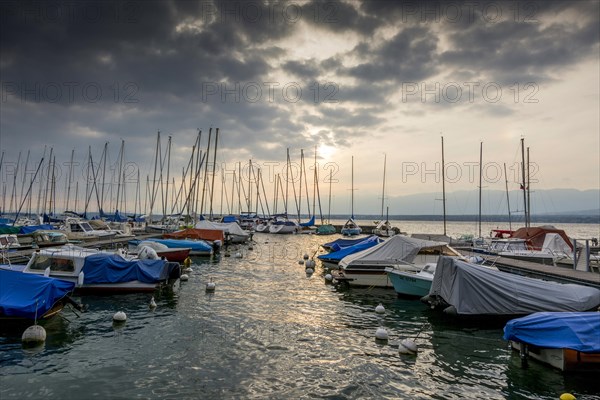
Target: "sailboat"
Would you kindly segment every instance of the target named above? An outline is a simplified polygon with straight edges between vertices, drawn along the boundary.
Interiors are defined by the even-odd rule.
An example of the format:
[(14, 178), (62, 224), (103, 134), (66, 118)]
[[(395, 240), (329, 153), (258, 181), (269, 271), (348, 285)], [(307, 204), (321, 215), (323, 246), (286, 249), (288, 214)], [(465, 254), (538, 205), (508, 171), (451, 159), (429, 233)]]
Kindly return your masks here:
[(351, 185), (352, 183), (351, 192), (351, 216), (344, 225), (341, 230), (341, 234), (347, 236), (352, 236), (361, 234), (362, 230), (356, 223), (354, 220), (353, 206), (354, 202), (354, 196), (353, 175), (354, 177), (353, 170), (353, 156), (352, 158), (352, 166)]
[(383, 218), (383, 214), (385, 198), (386, 167), (387, 156), (384, 152), (384, 162), (383, 185), (382, 191), (381, 214), (381, 221), (375, 221), (376, 227), (372, 231), (373, 234), (383, 237), (390, 237), (396, 234), (400, 233), (400, 229), (393, 227), (389, 221), (389, 207), (386, 208), (386, 212), (385, 221)]
[[(330, 170), (329, 182), (329, 186), (328, 215), (327, 224), (324, 224), (322, 219), (322, 225), (318, 226), (316, 233), (318, 235), (328, 235), (336, 233), (336, 228), (330, 223), (331, 211), (331, 191), (332, 175), (332, 171)], [(318, 182), (318, 179), (315, 180)]]
[[(290, 164), (289, 149), (287, 149), (287, 154), (286, 181), (286, 185), (284, 205), (285, 210), (283, 214), (274, 216), (274, 219), (269, 227), (269, 233), (278, 234), (292, 234), (297, 232), (299, 228), (298, 223), (294, 221), (288, 220), (288, 188), (289, 176)], [(293, 186), (293, 180), (292, 183)]]

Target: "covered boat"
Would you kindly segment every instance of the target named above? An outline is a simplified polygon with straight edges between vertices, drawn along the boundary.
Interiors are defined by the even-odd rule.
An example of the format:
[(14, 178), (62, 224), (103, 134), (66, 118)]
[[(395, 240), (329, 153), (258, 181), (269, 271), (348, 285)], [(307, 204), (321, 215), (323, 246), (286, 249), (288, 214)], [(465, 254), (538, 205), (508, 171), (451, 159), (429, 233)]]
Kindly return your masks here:
[(510, 320), (504, 328), (504, 339), (509, 341), (513, 348), (520, 351), (525, 360), (528, 356), (564, 371), (575, 370), (589, 370), (600, 371), (600, 312), (539, 312), (520, 318)]
[(429, 294), (422, 299), (433, 307), (443, 309), (446, 314), (462, 316), (511, 316), (524, 315), (544, 311), (565, 311), (578, 312), (594, 309), (600, 305), (600, 290), (591, 287), (574, 284), (564, 284), (536, 279), (481, 267), (455, 258), (447, 257), (441, 257), (437, 265), (435, 274)]
[(35, 252), (28, 263), (23, 269), (23, 273), (28, 274), (44, 275), (63, 280), (76, 284), (75, 290), (80, 293), (144, 292), (153, 291), (162, 285), (179, 278), (181, 271), (180, 264), (163, 260), (151, 260), (125, 259), (119, 255), (114, 253), (101, 252), (96, 250), (67, 245), (55, 250), (46, 249)]
[(334, 275), (334, 279), (347, 281), (350, 285), (388, 287), (393, 287), (385, 268), (390, 268), (398, 270), (405, 270), (419, 271), (426, 263), (437, 262), (441, 255), (460, 257), (459, 253), (445, 243), (408, 237), (401, 235), (396, 235), (373, 247), (344, 257), (339, 263), (340, 271)]
[(74, 282), (69, 282), (43, 276), (24, 274), (18, 271), (11, 271), (0, 268), (0, 319), (31, 320), (49, 318), (60, 312), (75, 286)]
[(325, 266), (335, 268), (337, 267), (339, 262), (346, 256), (368, 249), (384, 241), (375, 235), (371, 235), (371, 236), (357, 240), (352, 241), (352, 245), (343, 247), (334, 243), (329, 248), (337, 250), (324, 254), (320, 255), (317, 257)]
[[(208, 256), (213, 254), (214, 248), (210, 244), (203, 240), (174, 239), (162, 239), (148, 238), (147, 241), (152, 241), (164, 244), (169, 248), (174, 249), (188, 248), (191, 249), (189, 254), (193, 256)], [(132, 243), (133, 241), (128, 242)]]
[(190, 253), (191, 249), (189, 248), (170, 248), (163, 244), (157, 242), (151, 241), (140, 241), (135, 248), (135, 253), (139, 255), (142, 251), (145, 246), (150, 248), (154, 250), (159, 258), (164, 258), (169, 261), (183, 263)]
[[(214, 222), (206, 220), (200, 220), (195, 226), (195, 228), (205, 231), (218, 231), (222, 232), (223, 238), (217, 240), (227, 241), (227, 243), (245, 243), (252, 238), (251, 234), (243, 229), (241, 227), (237, 222)], [(208, 237), (201, 237), (202, 239), (213, 240), (217, 239), (208, 239)]]

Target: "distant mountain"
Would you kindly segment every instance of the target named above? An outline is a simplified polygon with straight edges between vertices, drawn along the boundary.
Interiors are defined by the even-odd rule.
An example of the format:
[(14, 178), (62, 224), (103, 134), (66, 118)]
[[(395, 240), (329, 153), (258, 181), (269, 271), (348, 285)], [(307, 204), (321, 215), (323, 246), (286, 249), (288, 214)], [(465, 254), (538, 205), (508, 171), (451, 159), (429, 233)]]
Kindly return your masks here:
[[(532, 218), (539, 215), (579, 215), (596, 216), (600, 215), (600, 189), (585, 190), (567, 189), (550, 189), (531, 191), (531, 214)], [(428, 193), (391, 197), (386, 198), (390, 215), (442, 215), (442, 191), (435, 193)], [(446, 215), (479, 215), (479, 191), (475, 189), (470, 191), (454, 191), (446, 194)], [(499, 190), (484, 190), (482, 192), (482, 215), (508, 215), (506, 192)], [(381, 207), (381, 199), (374, 195), (370, 198), (364, 194), (359, 194), (355, 199), (355, 214), (379, 214)], [(509, 192), (510, 207), (512, 216), (516, 219), (519, 215), (523, 216), (523, 191), (517, 190)], [(340, 210), (336, 210), (337, 215)]]

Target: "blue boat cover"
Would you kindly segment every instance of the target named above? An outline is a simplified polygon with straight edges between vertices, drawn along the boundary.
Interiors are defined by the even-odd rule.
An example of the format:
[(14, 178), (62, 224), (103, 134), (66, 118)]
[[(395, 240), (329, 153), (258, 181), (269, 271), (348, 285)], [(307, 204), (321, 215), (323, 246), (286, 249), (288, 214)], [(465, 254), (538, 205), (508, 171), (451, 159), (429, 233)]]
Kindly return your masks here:
[(101, 253), (88, 256), (85, 259), (82, 271), (84, 272), (84, 284), (111, 283), (129, 282), (135, 280), (146, 283), (157, 283), (167, 279), (169, 275), (167, 264), (165, 260), (139, 260), (129, 261), (116, 254), (106, 254)]
[(363, 238), (353, 239), (347, 239), (341, 238), (334, 241), (323, 244), (322, 247), (326, 248), (330, 248), (333, 252), (355, 245), (363, 241), (371, 239), (377, 235), (371, 235)]
[[(333, 262), (339, 262), (343, 258), (348, 255), (370, 248), (378, 244), (382, 241), (377, 235), (372, 235), (366, 238), (358, 240), (358, 242), (350, 246), (344, 247), (340, 247), (337, 243), (330, 247), (333, 249), (338, 249), (326, 254), (319, 255), (317, 258), (321, 260)], [(352, 242), (356, 242), (356, 240), (352, 240)]]
[(307, 227), (314, 226), (315, 224), (315, 216), (312, 216), (310, 220), (307, 222), (303, 223), (299, 223), (299, 226)]
[(190, 248), (194, 251), (203, 251), (208, 252), (212, 251), (212, 247), (206, 242), (201, 240), (196, 240), (174, 239), (152, 239), (154, 238), (146, 240), (154, 241), (165, 245), (170, 248)]
[(65, 296), (74, 289), (74, 283), (38, 275), (0, 269), (0, 314), (9, 317), (18, 317), (30, 319), (34, 319), (36, 315), (36, 305), (37, 307), (37, 317), (39, 318), (52, 308), (54, 304)]
[(49, 224), (45, 224), (41, 225), (23, 226), (20, 227), (19, 235), (20, 234), (28, 234), (38, 230), (54, 230), (55, 228), (53, 225)]
[(509, 321), (504, 328), (504, 339), (530, 344), (543, 348), (565, 348), (587, 353), (600, 353), (600, 312), (540, 312)]
[(236, 216), (230, 215), (226, 216), (225, 215), (222, 219), (222, 222), (225, 223), (236, 222), (237, 220)]

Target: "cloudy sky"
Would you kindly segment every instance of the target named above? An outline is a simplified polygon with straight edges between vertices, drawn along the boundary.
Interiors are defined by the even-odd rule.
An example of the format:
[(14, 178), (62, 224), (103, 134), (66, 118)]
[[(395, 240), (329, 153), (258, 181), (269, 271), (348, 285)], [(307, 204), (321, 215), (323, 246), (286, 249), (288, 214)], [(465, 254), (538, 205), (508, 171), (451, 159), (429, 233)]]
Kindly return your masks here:
[[(286, 148), (296, 165), (304, 148), (307, 170), (311, 169), (316, 145), (322, 198), (329, 191), (328, 174), (333, 173), (334, 212), (349, 213), (352, 157), (354, 161), (355, 212), (379, 212), (385, 155), (387, 160), (386, 195), (389, 200), (399, 196), (441, 192), (441, 136), (444, 144), (448, 192), (478, 188), (479, 143), (483, 142), (484, 188), (504, 190), (503, 163), (507, 165), (509, 189), (518, 190), (521, 137), (530, 149), (532, 188), (598, 189), (600, 180), (599, 98), (600, 16), (598, 1), (420, 2), (366, 1), (204, 1), (42, 2), (2, 1), (0, 49), (2, 185), (6, 209), (13, 191), (20, 195), (22, 182), (13, 189), (15, 167), (21, 153), (21, 166), (17, 181), (30, 181), (46, 149), (46, 160), (51, 147), (63, 174), (57, 178), (57, 190), (64, 195), (69, 159), (74, 148), (73, 188), (77, 180), (82, 199), (89, 147), (95, 163), (101, 159), (104, 146), (108, 141), (108, 170), (118, 168), (122, 139), (127, 170), (127, 199), (132, 202), (138, 168), (143, 184), (153, 176), (157, 131), (161, 132), (162, 155), (166, 153), (167, 137), (172, 136), (170, 169), (178, 181), (201, 129), (201, 148), (206, 148), (209, 128), (219, 128), (217, 163), (228, 171), (249, 160), (262, 167), (266, 190), (272, 203), (274, 175), (286, 173)], [(27, 178), (21, 178), (29, 151)], [(411, 210), (389, 210), (397, 214), (408, 214)]]

